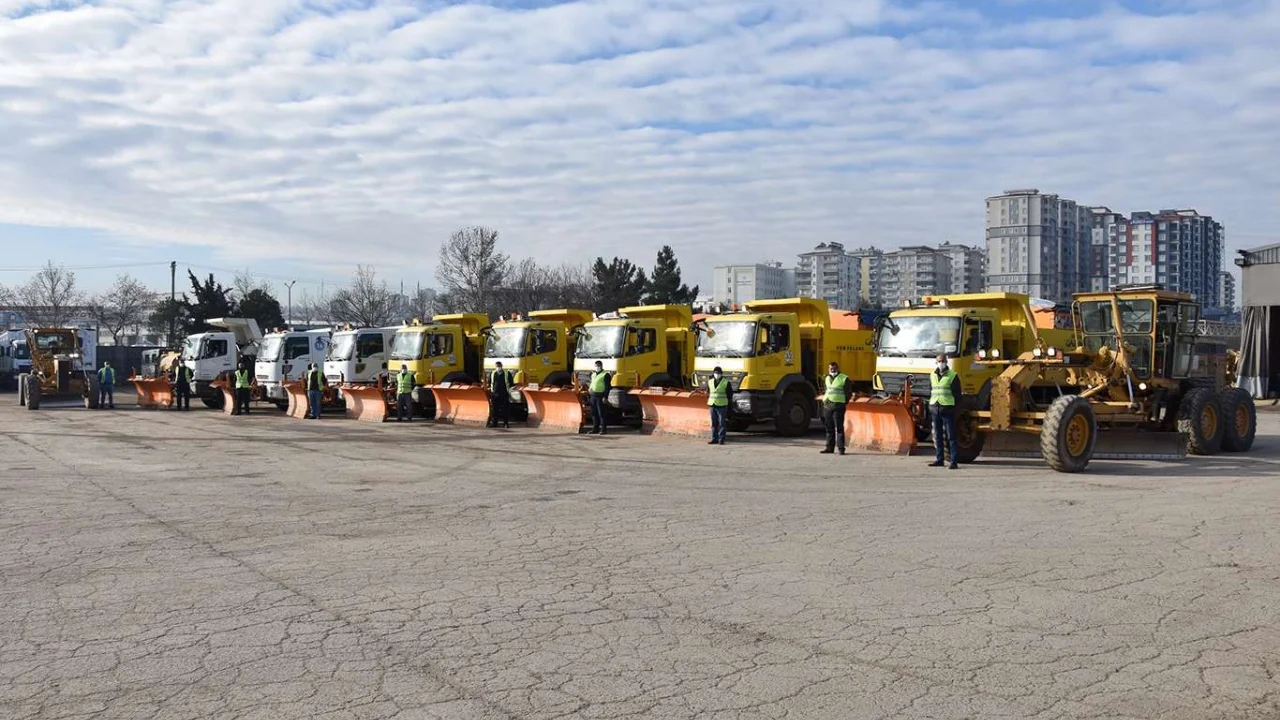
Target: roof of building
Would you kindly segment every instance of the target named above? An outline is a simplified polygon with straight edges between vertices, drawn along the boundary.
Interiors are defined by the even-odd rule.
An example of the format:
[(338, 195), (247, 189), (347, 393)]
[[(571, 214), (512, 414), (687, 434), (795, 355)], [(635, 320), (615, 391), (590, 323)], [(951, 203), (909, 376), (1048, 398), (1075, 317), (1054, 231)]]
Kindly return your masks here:
[(1247, 267), (1251, 265), (1268, 264), (1275, 264), (1280, 263), (1280, 243), (1273, 244), (1252, 249), (1238, 250), (1239, 257), (1235, 258), (1235, 264), (1241, 267)]

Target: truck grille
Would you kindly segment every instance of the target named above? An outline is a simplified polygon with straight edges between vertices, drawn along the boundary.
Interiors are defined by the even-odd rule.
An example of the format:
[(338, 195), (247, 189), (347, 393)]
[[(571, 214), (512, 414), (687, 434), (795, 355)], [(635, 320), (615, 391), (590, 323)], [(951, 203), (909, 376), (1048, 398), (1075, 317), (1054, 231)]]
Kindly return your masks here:
[[(730, 380), (730, 388), (734, 391), (738, 391), (745, 377), (746, 373), (742, 372), (727, 372), (723, 375)], [(699, 371), (694, 373), (694, 387), (706, 389), (708, 381), (712, 378), (713, 372)]]
[(900, 394), (906, 379), (910, 375), (912, 379), (912, 396), (927, 398), (931, 395), (931, 388), (928, 373), (882, 372), (878, 374), (884, 392), (891, 394)]

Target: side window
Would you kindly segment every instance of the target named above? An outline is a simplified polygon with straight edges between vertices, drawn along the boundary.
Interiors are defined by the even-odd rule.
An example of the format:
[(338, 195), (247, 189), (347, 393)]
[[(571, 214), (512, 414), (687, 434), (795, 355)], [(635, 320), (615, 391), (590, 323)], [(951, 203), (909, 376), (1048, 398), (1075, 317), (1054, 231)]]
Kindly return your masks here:
[(976, 355), (980, 350), (987, 349), (994, 346), (993, 337), (993, 324), (990, 320), (976, 321), (971, 320), (966, 322), (967, 334), (962, 355), (971, 356)]
[(631, 356), (644, 354), (656, 350), (656, 337), (657, 331), (653, 328), (638, 328), (632, 337), (632, 343), (627, 351), (627, 355)]
[(445, 334), (434, 334), (430, 336), (429, 357), (438, 357), (447, 355), (453, 353), (453, 336)]
[(555, 331), (551, 330), (543, 330), (539, 329), (532, 332), (530, 342), (532, 343), (531, 350), (531, 354), (536, 355), (541, 355), (553, 352), (557, 349), (557, 335)]
[(301, 338), (290, 338), (286, 341), (285, 358), (286, 361), (308, 356), (310, 352), (310, 342), (308, 338), (303, 337)]
[(783, 352), (790, 348), (790, 325), (781, 323), (770, 324), (769, 335), (769, 339), (770, 347), (772, 352)]
[(364, 359), (384, 352), (384, 346), (382, 334), (367, 334), (361, 336), (358, 343), (357, 352), (357, 359)]
[(201, 359), (207, 359), (221, 357), (227, 353), (227, 340), (208, 340), (205, 345), (205, 351)]

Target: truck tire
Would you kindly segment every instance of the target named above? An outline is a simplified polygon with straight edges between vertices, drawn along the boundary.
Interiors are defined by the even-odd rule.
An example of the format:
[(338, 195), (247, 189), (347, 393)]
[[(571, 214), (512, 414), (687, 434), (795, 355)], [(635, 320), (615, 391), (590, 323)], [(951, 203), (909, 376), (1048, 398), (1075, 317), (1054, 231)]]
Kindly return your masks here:
[(33, 374), (26, 375), (26, 406), (28, 410), (39, 410), (42, 396), (42, 389), (40, 384), (39, 377)]
[(1224, 431), (1222, 442), (1222, 450), (1229, 452), (1245, 452), (1251, 449), (1256, 432), (1256, 410), (1252, 396), (1249, 392), (1241, 388), (1231, 387), (1222, 391), (1219, 399), (1223, 409)]
[(800, 437), (809, 431), (812, 420), (812, 409), (813, 403), (804, 393), (789, 390), (783, 394), (778, 407), (775, 423), (778, 434), (787, 437)]
[(25, 407), (27, 403), (27, 380), (28, 374), (24, 373), (18, 375), (18, 385), (19, 407)]
[(222, 409), (225, 404), (225, 400), (223, 394), (220, 389), (215, 389), (214, 394), (207, 396), (202, 395), (200, 398), (201, 402), (207, 407), (213, 409)]
[(727, 429), (732, 432), (744, 432), (748, 431), (752, 423), (752, 419), (744, 417), (735, 417), (731, 416), (728, 421)]
[(97, 375), (90, 375), (86, 377), (85, 388), (85, 395), (83, 399), (84, 406), (88, 409), (98, 409), (100, 398), (100, 383)]
[(1040, 440), (1042, 455), (1051, 468), (1058, 472), (1069, 473), (1081, 472), (1088, 466), (1096, 445), (1098, 430), (1094, 411), (1088, 399), (1073, 395), (1064, 395), (1055, 399), (1046, 413)]
[(1194, 388), (1186, 394), (1179, 406), (1178, 431), (1188, 434), (1189, 440), (1189, 449), (1192, 454), (1205, 456), (1216, 454), (1221, 450), (1224, 432), (1224, 416), (1222, 406), (1216, 394), (1209, 388)]
[(977, 430), (977, 419), (969, 413), (961, 412), (956, 421), (957, 459), (959, 464), (967, 464), (975, 462), (982, 452), (985, 442), (985, 435)]

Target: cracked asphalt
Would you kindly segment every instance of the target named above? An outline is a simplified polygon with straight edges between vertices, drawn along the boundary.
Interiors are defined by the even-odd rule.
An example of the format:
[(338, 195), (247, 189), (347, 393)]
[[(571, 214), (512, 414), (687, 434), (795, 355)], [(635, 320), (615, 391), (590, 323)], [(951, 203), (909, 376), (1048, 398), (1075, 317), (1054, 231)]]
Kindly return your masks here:
[(530, 718), (1188, 718), (1280, 718), (1280, 416), (1261, 412), (1255, 452), (1170, 463), (1097, 461), (1088, 475), (1059, 475), (1030, 460), (990, 460), (956, 472), (926, 468), (927, 457), (819, 456), (819, 442), (751, 436), (724, 446), (621, 434), (600, 438), (434, 426), (294, 421), (271, 412), (237, 419), (210, 412), (26, 410), (0, 395), (0, 718)]

